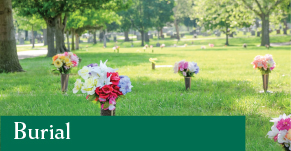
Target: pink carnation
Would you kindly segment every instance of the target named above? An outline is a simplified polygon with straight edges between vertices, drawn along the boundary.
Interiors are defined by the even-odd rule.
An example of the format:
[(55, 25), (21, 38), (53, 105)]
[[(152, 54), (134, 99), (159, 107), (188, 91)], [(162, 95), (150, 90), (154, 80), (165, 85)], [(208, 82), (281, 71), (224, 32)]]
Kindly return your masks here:
[(287, 130), (287, 132), (290, 128), (291, 130), (291, 119), (289, 118), (283, 119), (283, 118), (279, 121), (278, 122), (277, 126), (276, 126), (279, 131), (283, 130)]
[(179, 67), (180, 71), (183, 71), (185, 69), (184, 66), (185, 61), (180, 61), (179, 63)]

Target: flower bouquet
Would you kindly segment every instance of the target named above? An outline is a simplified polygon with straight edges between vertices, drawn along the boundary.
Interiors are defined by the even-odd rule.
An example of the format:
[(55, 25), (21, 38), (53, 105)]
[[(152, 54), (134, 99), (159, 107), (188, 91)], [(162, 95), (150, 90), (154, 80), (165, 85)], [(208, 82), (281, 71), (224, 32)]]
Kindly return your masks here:
[(79, 59), (77, 55), (72, 53), (73, 52), (66, 52), (62, 54), (58, 54), (52, 57), (53, 64), (61, 74), (61, 81), (62, 91), (65, 92), (67, 91), (68, 81), (69, 77), (69, 73), (71, 69), (72, 68), (78, 66), (79, 62)]
[(163, 44), (159, 47), (161, 47), (162, 50), (165, 46), (165, 44)]
[(185, 82), (186, 90), (191, 88), (191, 77), (195, 74), (199, 73), (199, 68), (197, 64), (198, 63), (192, 62), (188, 62), (183, 60), (179, 62), (176, 62), (173, 69), (174, 69), (174, 73), (178, 73), (183, 76), (184, 76), (185, 80)]
[(147, 48), (144, 46), (144, 48), (143, 46), (144, 53)]
[(273, 119), (269, 121), (274, 123), (275, 124), (271, 127), (271, 131), (267, 132), (268, 138), (275, 140), (274, 141), (279, 143), (282, 144), (286, 151), (291, 151), (291, 118), (291, 114), (287, 116), (285, 115), (287, 114), (282, 114), (284, 115), (280, 115), (279, 118), (273, 118)]
[(129, 77), (125, 76), (119, 76), (118, 72), (114, 72), (118, 69), (113, 69), (109, 67), (106, 66), (106, 60), (103, 64), (101, 60), (100, 62), (100, 66), (96, 63), (85, 66), (77, 72), (83, 78), (84, 82), (83, 83), (81, 79), (76, 79), (74, 90), (73, 88), (73, 93), (77, 93), (80, 89), (82, 93), (86, 93), (87, 95), (86, 99), (90, 101), (99, 101), (101, 106), (101, 116), (111, 116), (115, 115), (116, 102), (119, 97), (131, 91), (132, 86)]
[(152, 69), (155, 70), (155, 66), (156, 62), (155, 61), (159, 59), (155, 58), (150, 58), (149, 61), (152, 62)]
[(114, 51), (115, 53), (116, 49), (118, 54), (119, 52), (119, 50), (120, 46), (116, 46), (112, 48)]
[(265, 90), (260, 92), (269, 92), (269, 93), (272, 91), (267, 91), (268, 87), (269, 72), (270, 74), (273, 69), (274, 69), (276, 64), (275, 63), (272, 57), (272, 55), (266, 54), (265, 56), (261, 56), (259, 55), (255, 57), (253, 62), (250, 64), (253, 64), (254, 69), (259, 69), (262, 75), (263, 83), (263, 88)]
[(119, 52), (120, 46), (116, 46), (117, 52), (118, 54)]

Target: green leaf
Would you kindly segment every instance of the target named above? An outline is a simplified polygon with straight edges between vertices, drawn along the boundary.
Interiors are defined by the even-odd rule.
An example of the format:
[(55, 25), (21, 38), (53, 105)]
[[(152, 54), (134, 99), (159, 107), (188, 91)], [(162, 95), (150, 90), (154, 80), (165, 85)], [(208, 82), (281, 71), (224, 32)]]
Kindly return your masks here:
[(109, 102), (107, 100), (104, 104), (103, 109), (109, 108)]
[(89, 95), (88, 99), (86, 100), (91, 101), (93, 101), (97, 98), (95, 97), (99, 97), (95, 94), (93, 95)]

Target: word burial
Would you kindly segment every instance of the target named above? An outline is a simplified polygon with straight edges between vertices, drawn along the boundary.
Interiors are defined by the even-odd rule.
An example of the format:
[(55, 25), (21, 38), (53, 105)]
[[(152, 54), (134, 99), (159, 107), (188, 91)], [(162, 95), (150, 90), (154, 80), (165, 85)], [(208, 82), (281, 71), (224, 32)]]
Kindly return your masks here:
[(14, 122), (15, 124), (15, 135), (14, 139), (24, 139), (27, 137), (27, 133), (28, 133), (29, 139), (46, 139), (45, 136), (50, 137), (49, 139), (66, 139), (70, 139), (70, 123), (65, 123), (66, 125), (66, 138), (64, 136), (64, 130), (62, 129), (58, 129), (54, 130), (53, 127), (53, 125), (50, 125), (50, 129), (26, 129), (26, 124), (22, 122)]

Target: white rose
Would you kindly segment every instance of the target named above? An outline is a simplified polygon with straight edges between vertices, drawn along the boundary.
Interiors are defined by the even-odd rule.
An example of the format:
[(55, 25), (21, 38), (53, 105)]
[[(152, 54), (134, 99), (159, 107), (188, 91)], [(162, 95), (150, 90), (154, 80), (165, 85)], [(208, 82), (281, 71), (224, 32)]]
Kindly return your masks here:
[(73, 90), (73, 93), (77, 93), (81, 88), (83, 84), (81, 81), (81, 79), (77, 79), (75, 83), (75, 86)]
[(89, 72), (91, 72), (91, 67), (84, 66), (83, 68), (78, 71), (78, 73), (83, 79), (87, 79), (89, 76)]

